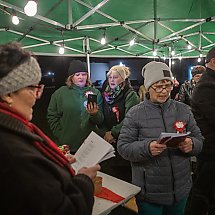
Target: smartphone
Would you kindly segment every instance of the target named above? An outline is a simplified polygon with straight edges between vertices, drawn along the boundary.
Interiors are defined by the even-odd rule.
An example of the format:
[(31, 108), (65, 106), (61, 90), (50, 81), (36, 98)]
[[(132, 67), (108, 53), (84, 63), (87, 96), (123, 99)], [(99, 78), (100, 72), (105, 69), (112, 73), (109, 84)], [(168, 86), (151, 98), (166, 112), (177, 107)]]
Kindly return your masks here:
[(88, 97), (87, 102), (89, 105), (90, 101), (93, 105), (93, 103), (97, 103), (97, 95), (93, 94), (89, 94)]

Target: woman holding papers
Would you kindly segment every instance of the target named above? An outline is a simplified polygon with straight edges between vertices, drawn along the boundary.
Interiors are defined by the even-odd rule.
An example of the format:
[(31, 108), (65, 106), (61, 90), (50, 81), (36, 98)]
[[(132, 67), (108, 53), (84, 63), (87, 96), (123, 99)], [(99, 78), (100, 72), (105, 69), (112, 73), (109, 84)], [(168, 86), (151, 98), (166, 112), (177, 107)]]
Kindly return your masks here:
[(37, 127), (29, 121), (32, 119), (32, 109), (37, 99), (41, 96), (43, 87), (39, 84), (41, 77), (41, 70), (35, 58), (28, 52), (22, 49), (15, 43), (0, 45), (0, 200), (1, 198), (0, 208), (1, 214), (10, 215), (18, 214), (23, 215), (76, 215), (91, 215), (94, 199), (93, 195), (94, 187), (92, 180), (95, 178), (97, 171), (101, 168), (97, 165), (89, 168), (81, 168), (76, 176), (68, 161), (53, 142)]
[[(136, 185), (141, 187), (141, 191), (136, 198), (138, 209), (140, 215), (183, 215), (186, 203), (192, 184), (190, 160), (190, 156), (196, 155), (201, 152), (203, 138), (201, 134), (200, 130), (197, 126), (192, 113), (187, 105), (170, 99), (170, 93), (173, 88), (173, 77), (172, 73), (167, 65), (163, 63), (154, 61), (147, 64), (143, 69), (144, 82), (147, 92), (144, 102), (137, 105), (130, 110), (125, 117), (118, 141), (118, 151), (123, 157), (131, 162), (132, 168), (132, 182)], [(158, 138), (162, 132), (175, 133), (183, 133), (190, 132), (189, 136), (185, 138), (174, 147), (168, 147), (164, 144), (159, 144)]]
[[(104, 139), (110, 143), (116, 148), (116, 144), (125, 115), (130, 108), (135, 105), (139, 103), (139, 98), (136, 92), (132, 88), (128, 79), (130, 72), (129, 68), (124, 66), (113, 66), (107, 74), (107, 80), (104, 84), (102, 89), (103, 103), (104, 120), (103, 129), (104, 133), (103, 134)], [(102, 171), (111, 175), (122, 179), (131, 182), (131, 170), (129, 162), (124, 160), (117, 153), (116, 158), (109, 160), (102, 165)]]

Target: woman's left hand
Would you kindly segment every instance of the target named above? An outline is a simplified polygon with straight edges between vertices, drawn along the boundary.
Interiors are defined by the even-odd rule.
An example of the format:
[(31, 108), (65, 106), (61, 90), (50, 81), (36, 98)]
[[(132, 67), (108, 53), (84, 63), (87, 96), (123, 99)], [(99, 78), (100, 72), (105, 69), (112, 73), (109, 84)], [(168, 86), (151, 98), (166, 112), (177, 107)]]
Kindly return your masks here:
[(185, 142), (181, 142), (178, 147), (182, 152), (187, 153), (191, 152), (193, 148), (193, 143), (191, 138), (187, 137), (184, 141)]
[(87, 104), (86, 108), (87, 112), (91, 115), (96, 115), (99, 109), (99, 107), (96, 103), (92, 103), (90, 102), (91, 103)]
[(106, 141), (112, 144), (112, 143), (116, 143), (116, 141), (114, 137), (112, 136), (111, 131), (109, 131), (105, 133), (104, 138)]

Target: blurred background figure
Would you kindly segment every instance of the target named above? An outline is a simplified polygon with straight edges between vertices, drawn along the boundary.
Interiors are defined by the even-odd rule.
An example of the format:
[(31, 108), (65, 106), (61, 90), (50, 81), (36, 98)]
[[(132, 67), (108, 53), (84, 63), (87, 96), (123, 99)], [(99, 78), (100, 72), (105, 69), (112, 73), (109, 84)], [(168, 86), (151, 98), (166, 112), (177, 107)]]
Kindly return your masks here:
[[(104, 121), (102, 129), (103, 133), (102, 134), (105, 140), (112, 144), (116, 148), (116, 144), (123, 122), (125, 115), (130, 108), (139, 103), (139, 98), (137, 94), (131, 86), (128, 78), (130, 75), (130, 71), (128, 67), (122, 66), (113, 66), (107, 74), (107, 79), (102, 88), (103, 103)], [(102, 166), (102, 171), (109, 174), (122, 179), (126, 181), (130, 181), (131, 179), (130, 165), (129, 162), (122, 159), (120, 155), (116, 154), (116, 157), (104, 162)]]
[(94, 201), (94, 188), (93, 181), (100, 166), (98, 165), (88, 168), (81, 168), (76, 176), (69, 163), (75, 162), (75, 159), (71, 157), (69, 162), (65, 156), (61, 153), (55, 143), (51, 140), (36, 126), (30, 122), (32, 118), (33, 107), (37, 99), (41, 96), (43, 88), (39, 83), (41, 79), (41, 71), (39, 65), (34, 57), (28, 52), (23, 49), (16, 43), (5, 44), (0, 46), (0, 191), (0, 197), (1, 201), (0, 208), (1, 214), (13, 215), (16, 214), (28, 215), (49, 214), (64, 215), (68, 214), (91, 215)]
[[(66, 82), (66, 86), (62, 86), (52, 94), (50, 102), (48, 108), (47, 116), (48, 122), (53, 133), (56, 138), (57, 145), (69, 145), (71, 153), (75, 153), (91, 131), (98, 132), (97, 125), (101, 124), (104, 118), (102, 111), (102, 97), (98, 89), (94, 88), (91, 83), (87, 69), (86, 63), (82, 62), (79, 60), (73, 60), (70, 64), (68, 72), (68, 77)], [(87, 104), (87, 99), (89, 94), (97, 95), (97, 103), (93, 104)]]
[(204, 66), (198, 65), (196, 66), (194, 66), (191, 72), (192, 76), (192, 79), (190, 80), (185, 81), (181, 86), (179, 91), (178, 98), (177, 100), (186, 104), (190, 106), (191, 104), (191, 98), (193, 91), (194, 88), (196, 84), (199, 80), (204, 72), (205, 72), (206, 68)]
[(180, 88), (178, 80), (175, 78), (173, 80), (173, 90), (171, 92), (171, 98), (177, 100), (178, 100), (178, 93)]
[(138, 92), (140, 99), (140, 101), (144, 101), (144, 98), (146, 91), (144, 84), (142, 84), (139, 88)]

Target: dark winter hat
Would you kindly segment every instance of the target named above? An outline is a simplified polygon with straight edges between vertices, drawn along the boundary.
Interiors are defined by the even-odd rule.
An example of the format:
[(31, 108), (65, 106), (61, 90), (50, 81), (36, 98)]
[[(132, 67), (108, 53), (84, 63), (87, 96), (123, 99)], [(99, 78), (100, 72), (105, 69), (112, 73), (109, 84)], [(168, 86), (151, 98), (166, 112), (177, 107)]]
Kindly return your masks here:
[(171, 71), (169, 67), (164, 63), (160, 62), (152, 61), (145, 65), (142, 70), (142, 75), (144, 78), (144, 85), (146, 89), (147, 90), (148, 90), (150, 86), (159, 81), (164, 80), (168, 80), (172, 82), (173, 84), (173, 76)]
[(70, 64), (68, 71), (68, 75), (70, 76), (76, 73), (80, 72), (84, 72), (88, 73), (87, 67), (86, 63), (79, 60), (73, 60)]
[(194, 66), (191, 72), (192, 76), (193, 77), (198, 74), (201, 74), (206, 71), (206, 68), (204, 66), (198, 65), (196, 66)]
[(215, 58), (215, 47), (211, 48), (213, 49), (210, 49), (206, 56), (206, 58), (205, 63), (209, 63), (212, 58)]

